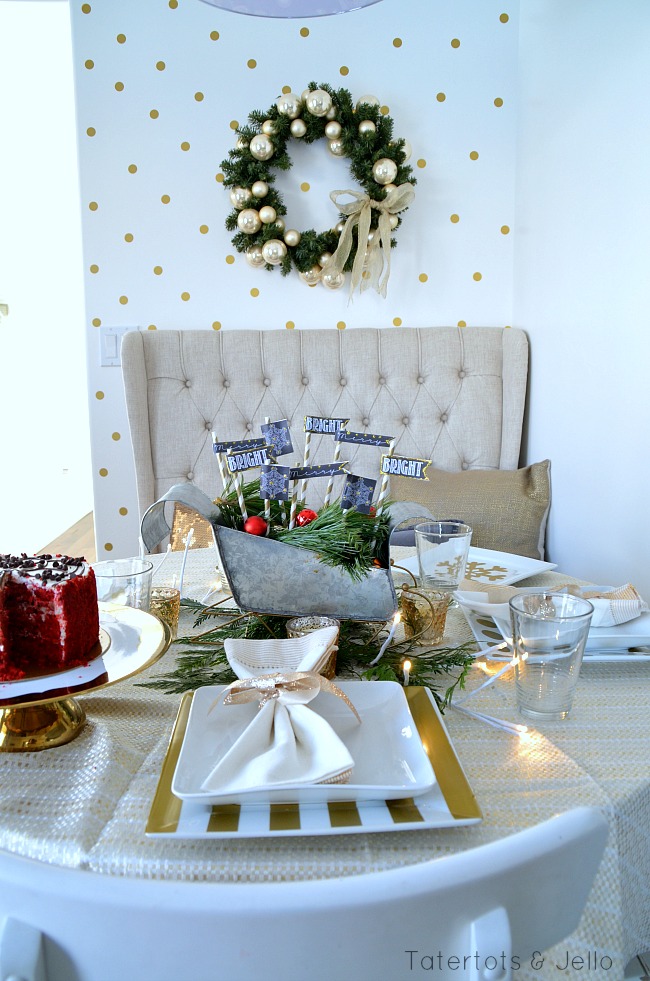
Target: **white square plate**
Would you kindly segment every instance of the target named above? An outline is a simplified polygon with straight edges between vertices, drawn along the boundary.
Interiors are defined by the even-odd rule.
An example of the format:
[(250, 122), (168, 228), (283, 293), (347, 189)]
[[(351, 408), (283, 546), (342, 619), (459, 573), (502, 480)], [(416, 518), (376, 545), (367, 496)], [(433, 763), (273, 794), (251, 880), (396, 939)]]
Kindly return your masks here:
[[(465, 578), (478, 582), (494, 585), (507, 585), (516, 583), (530, 576), (555, 569), (556, 564), (509, 553), (474, 547), (470, 547), (466, 569)], [(419, 573), (417, 554), (403, 561), (399, 560), (399, 566), (409, 570), (417, 577)]]
[(234, 794), (224, 795), (201, 789), (202, 782), (220, 758), (228, 751), (258, 710), (256, 702), (221, 706), (209, 711), (226, 686), (206, 686), (195, 691), (185, 735), (172, 782), (172, 793), (183, 800), (212, 804), (262, 804), (287, 802), (308, 803), (313, 802), (386, 800), (417, 796), (430, 790), (435, 781), (432, 765), (425, 751), (401, 686), (394, 682), (336, 681), (338, 686), (354, 704), (362, 720), (361, 726), (340, 698), (321, 692), (310, 705), (328, 722), (345, 744), (356, 763), (349, 784), (313, 784), (288, 787), (261, 787)]

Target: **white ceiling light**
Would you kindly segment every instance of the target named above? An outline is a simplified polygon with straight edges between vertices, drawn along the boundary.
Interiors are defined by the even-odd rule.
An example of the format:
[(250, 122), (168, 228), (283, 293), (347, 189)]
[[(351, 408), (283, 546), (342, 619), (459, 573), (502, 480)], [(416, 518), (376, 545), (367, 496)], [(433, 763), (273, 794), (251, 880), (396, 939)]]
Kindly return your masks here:
[(374, 4), (382, 0), (202, 0), (214, 6), (232, 12), (255, 16), (274, 18), (303, 18), (323, 16), (348, 12)]

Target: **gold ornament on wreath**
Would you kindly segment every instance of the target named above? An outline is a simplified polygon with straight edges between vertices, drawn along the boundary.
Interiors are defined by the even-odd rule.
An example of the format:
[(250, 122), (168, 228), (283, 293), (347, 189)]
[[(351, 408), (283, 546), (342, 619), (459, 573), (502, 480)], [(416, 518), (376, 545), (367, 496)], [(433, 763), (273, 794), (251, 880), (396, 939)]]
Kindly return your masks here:
[[(349, 91), (311, 82), (301, 96), (288, 91), (277, 98), (268, 110), (250, 112), (247, 125), (238, 128), (236, 145), (221, 165), (233, 208), (225, 222), (227, 230), (235, 233), (231, 242), (253, 268), (273, 269), (279, 267), (283, 276), (295, 269), (308, 287), (320, 284), (328, 290), (339, 290), (349, 278), (350, 293), (373, 288), (384, 297), (390, 272), (390, 252), (397, 245), (392, 233), (401, 225), (403, 215), (413, 200), (415, 179), (408, 163), (411, 151), (407, 140), (393, 138), (393, 120), (381, 111), (377, 97), (364, 95), (354, 104)], [(324, 138), (332, 155), (348, 159), (352, 178), (361, 189), (334, 190), (329, 195), (339, 214), (332, 228), (320, 232), (286, 227), (287, 208), (275, 184), (277, 171), (288, 171), (292, 165), (287, 146), (293, 138), (309, 144)]]

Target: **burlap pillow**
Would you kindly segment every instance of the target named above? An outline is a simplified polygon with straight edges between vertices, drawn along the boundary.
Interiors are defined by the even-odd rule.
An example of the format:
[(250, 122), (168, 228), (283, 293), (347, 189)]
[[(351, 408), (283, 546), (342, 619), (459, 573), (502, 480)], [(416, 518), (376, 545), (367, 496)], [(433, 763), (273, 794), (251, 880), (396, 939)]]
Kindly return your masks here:
[(547, 519), (550, 505), (550, 461), (546, 460), (515, 471), (499, 470), (469, 470), (455, 473), (428, 468), (428, 481), (395, 477), (391, 478), (391, 497), (395, 500), (410, 500), (427, 506), (437, 519), (454, 518), (466, 521), (473, 529), (472, 546), (508, 552), (543, 560)]

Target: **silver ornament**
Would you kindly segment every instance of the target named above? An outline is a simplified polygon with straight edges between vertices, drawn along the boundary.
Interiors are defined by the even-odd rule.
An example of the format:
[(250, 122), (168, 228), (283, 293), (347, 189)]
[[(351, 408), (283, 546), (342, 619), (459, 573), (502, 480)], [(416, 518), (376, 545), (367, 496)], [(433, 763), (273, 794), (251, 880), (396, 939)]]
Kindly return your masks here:
[(261, 128), (263, 133), (271, 137), (275, 132), (275, 127), (273, 121), (267, 118), (262, 124)]
[(245, 255), (247, 261), (250, 266), (254, 268), (261, 268), (265, 263), (261, 247), (257, 245), (254, 245), (247, 249)]
[(294, 247), (298, 245), (301, 239), (301, 234), (298, 230), (294, 229), (287, 229), (284, 234), (284, 240), (287, 246)]
[(296, 138), (302, 138), (306, 133), (307, 127), (304, 121), (300, 117), (292, 120), (290, 127), (291, 134)]
[(358, 131), (360, 135), (374, 134), (376, 131), (376, 127), (375, 123), (371, 120), (364, 120), (359, 123), (358, 127)]
[(262, 223), (258, 211), (254, 209), (245, 209), (239, 212), (237, 219), (237, 224), (239, 229), (246, 234), (253, 234), (259, 231)]
[(271, 206), (266, 205), (262, 207), (259, 211), (259, 216), (261, 221), (265, 224), (269, 224), (273, 223), (276, 219), (277, 215), (276, 210)]
[(244, 207), (251, 199), (251, 192), (246, 188), (238, 186), (231, 189), (230, 194), (230, 198), (231, 202), (235, 208), (240, 209)]
[(328, 139), (337, 139), (341, 134), (342, 128), (340, 123), (336, 121), (331, 121), (326, 124), (325, 129), (325, 134)]
[(336, 117), (337, 110), (335, 105), (332, 105), (328, 112), (326, 114), (325, 118), (329, 120), (334, 120)]
[(379, 99), (373, 95), (364, 95), (357, 100), (356, 106), (357, 110), (363, 104), (367, 105), (378, 106), (380, 105)]
[(271, 239), (264, 244), (262, 248), (262, 254), (265, 261), (271, 265), (279, 265), (287, 253), (286, 245), (280, 239)]
[(323, 267), (327, 266), (328, 262), (332, 259), (332, 253), (328, 252), (324, 252), (319, 258), (319, 264)]
[(389, 183), (384, 185), (384, 190), (388, 193), (397, 189), (395, 184), (391, 182), (392, 183)]
[(301, 101), (299, 97), (292, 92), (280, 96), (276, 100), (276, 106), (279, 113), (292, 119), (296, 118), (300, 115)]
[(344, 156), (344, 149), (342, 141), (339, 139), (330, 140), (328, 146), (331, 153), (335, 156)]
[(300, 273), (300, 277), (307, 285), (312, 286), (316, 285), (320, 280), (322, 271), (320, 265), (314, 265), (309, 270)]
[(319, 117), (326, 116), (332, 106), (332, 99), (328, 92), (322, 89), (317, 89), (309, 93), (306, 99), (306, 109), (313, 115)]
[(248, 142), (245, 138), (240, 136), (237, 140), (235, 146), (239, 150), (243, 150), (248, 149)]
[(395, 229), (397, 227), (398, 223), (399, 220), (397, 215), (389, 215), (389, 224), (391, 229)]
[(276, 218), (275, 223), (275, 224), (279, 231), (284, 231), (285, 227), (285, 223), (284, 219), (280, 218)]
[(341, 221), (334, 226), (334, 231), (341, 235), (345, 227), (345, 222)]
[(332, 290), (336, 290), (342, 287), (345, 282), (345, 273), (341, 272), (337, 273), (325, 271), (322, 273), (321, 280), (322, 285), (328, 289)]
[(252, 138), (249, 144), (250, 152), (254, 158), (261, 161), (265, 161), (271, 158), (274, 152), (274, 146), (268, 135), (261, 133)]
[(395, 162), (389, 158), (382, 158), (373, 165), (372, 171), (375, 181), (381, 185), (385, 185), (394, 181), (397, 174), (397, 166)]
[(264, 197), (267, 195), (269, 188), (268, 184), (265, 181), (259, 180), (253, 183), (251, 189), (253, 196), (259, 199)]

